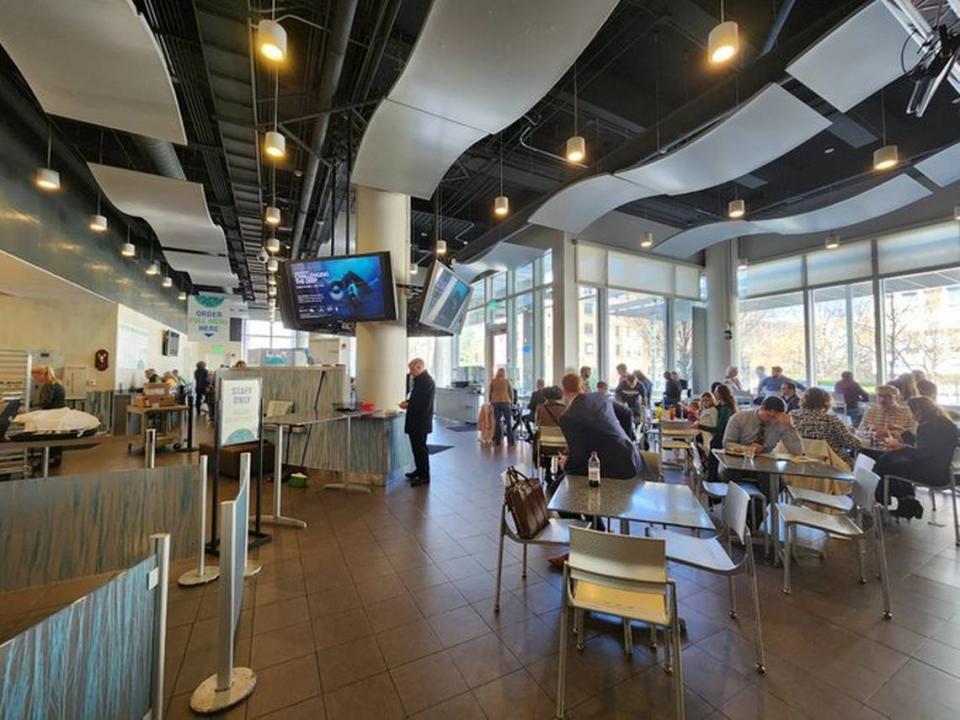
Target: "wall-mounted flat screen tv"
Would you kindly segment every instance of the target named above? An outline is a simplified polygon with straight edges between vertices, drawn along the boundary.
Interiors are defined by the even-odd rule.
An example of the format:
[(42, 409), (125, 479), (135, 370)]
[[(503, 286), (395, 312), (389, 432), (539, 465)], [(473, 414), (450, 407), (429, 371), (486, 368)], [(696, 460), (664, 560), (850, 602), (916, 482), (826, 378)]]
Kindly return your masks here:
[(423, 288), (422, 303), (419, 316), (420, 324), (445, 332), (456, 333), (465, 315), (472, 289), (470, 285), (463, 280), (442, 262), (435, 262), (432, 266)]
[(179, 351), (179, 343), (180, 335), (176, 331), (166, 330), (163, 332), (162, 355), (167, 356), (177, 356)]
[(389, 252), (315, 258), (284, 263), (281, 272), (285, 280), (278, 294), (286, 294), (279, 303), (285, 322), (291, 314), (294, 325), (300, 329), (320, 329), (326, 325), (370, 321), (393, 321), (397, 318), (395, 287)]

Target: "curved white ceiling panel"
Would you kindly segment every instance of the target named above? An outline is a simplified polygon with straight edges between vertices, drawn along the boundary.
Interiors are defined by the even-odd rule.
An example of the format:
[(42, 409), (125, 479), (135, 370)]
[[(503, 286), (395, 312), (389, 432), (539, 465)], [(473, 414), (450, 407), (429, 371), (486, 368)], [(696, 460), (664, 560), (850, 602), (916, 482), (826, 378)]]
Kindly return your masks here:
[(166, 260), (173, 269), (179, 272), (189, 273), (192, 282), (199, 285), (216, 286), (231, 288), (237, 286), (237, 279), (230, 267), (229, 260), (225, 257), (166, 250), (164, 254)]
[(960, 142), (949, 147), (916, 164), (915, 168), (942, 188), (960, 180)]
[[(787, 72), (829, 102), (841, 112), (845, 112), (903, 74), (903, 64), (900, 56), (909, 35), (882, 0), (875, 0), (837, 27), (787, 66)], [(912, 60), (908, 53), (905, 63), (911, 66)]]
[(486, 136), (486, 132), (385, 99), (377, 108), (366, 129), (352, 176), (354, 182), (372, 187), (400, 192), (422, 198), (429, 198), (440, 179), (465, 149)]
[(578, 234), (600, 217), (624, 204), (659, 194), (654, 191), (610, 174), (603, 174), (578, 181), (560, 190), (549, 198), (530, 216), (530, 222), (536, 224), (563, 230), (574, 234)]
[(159, 47), (144, 18), (138, 14), (131, 0), (0, 0), (0, 43), (17, 65), (47, 113), (182, 144), (187, 142), (173, 86)]
[[(454, 160), (481, 137), (498, 132), (527, 111), (551, 89), (578, 57), (613, 10), (619, 0), (488, 0), (468, 3), (461, 0), (434, 0), (404, 72), (377, 111), (360, 144), (352, 179), (356, 183), (424, 198), (429, 197)], [(441, 155), (427, 159), (423, 156), (437, 152), (431, 129), (442, 133)], [(404, 164), (386, 171), (382, 156), (392, 152), (392, 161)]]
[(202, 184), (195, 183), (109, 166), (90, 163), (89, 166), (97, 182), (111, 202), (125, 214), (143, 218), (151, 225), (162, 247), (214, 254), (226, 254), (227, 250), (223, 229), (212, 223), (207, 207)]
[(676, 234), (656, 247), (656, 253), (678, 258), (685, 258), (718, 242), (740, 236), (770, 233), (789, 235), (828, 231), (856, 224), (896, 211), (932, 194), (929, 190), (908, 175), (901, 174), (857, 195), (816, 210), (786, 217), (752, 221), (727, 221), (701, 226)]
[(676, 195), (694, 192), (735, 179), (773, 161), (829, 127), (830, 121), (778, 85), (771, 83), (730, 116), (691, 142), (655, 161), (616, 173), (616, 177), (621, 178), (664, 194)]

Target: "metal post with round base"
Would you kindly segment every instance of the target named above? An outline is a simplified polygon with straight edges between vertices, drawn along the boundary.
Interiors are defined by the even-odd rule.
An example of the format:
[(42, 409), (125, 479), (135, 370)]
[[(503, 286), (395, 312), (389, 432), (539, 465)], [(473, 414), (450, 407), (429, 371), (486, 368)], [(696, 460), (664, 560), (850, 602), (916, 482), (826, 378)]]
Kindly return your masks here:
[(219, 567), (205, 565), (206, 501), (207, 469), (208, 457), (203, 455), (200, 459), (200, 466), (197, 496), (199, 536), (198, 545), (198, 562), (197, 567), (186, 572), (178, 578), (178, 585), (188, 587), (206, 584), (218, 579), (220, 575)]
[(201, 714), (210, 714), (227, 709), (243, 701), (250, 696), (256, 687), (257, 679), (256, 673), (252, 669), (244, 667), (233, 668), (233, 676), (231, 684), (223, 690), (217, 688), (218, 674), (213, 674), (202, 682), (195, 690), (190, 699), (190, 709)]

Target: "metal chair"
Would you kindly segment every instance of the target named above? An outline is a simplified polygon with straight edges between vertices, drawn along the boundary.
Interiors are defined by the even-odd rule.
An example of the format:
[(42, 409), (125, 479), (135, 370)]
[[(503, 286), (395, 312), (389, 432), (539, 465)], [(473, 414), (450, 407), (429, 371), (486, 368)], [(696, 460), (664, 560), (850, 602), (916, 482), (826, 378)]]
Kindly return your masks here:
[[(575, 519), (550, 518), (545, 526), (533, 538), (522, 538), (510, 525), (507, 518), (509, 510), (505, 499), (501, 511), (501, 515), (497, 570), (496, 590), (494, 611), (499, 614), (501, 593), (504, 543), (504, 538), (508, 537), (523, 547), (522, 568), (522, 573), (521, 577), (525, 579), (527, 575), (527, 545), (569, 546), (571, 528), (588, 527), (588, 522)], [(506, 473), (502, 473), (501, 477), (506, 486)]]
[(934, 496), (934, 491), (946, 491), (951, 501), (953, 512), (955, 535), (955, 545), (960, 548), (960, 519), (958, 515), (956, 477), (960, 472), (960, 447), (954, 449), (953, 455), (946, 482), (942, 485), (931, 485), (927, 483), (909, 478), (896, 475), (884, 475), (883, 480), (884, 514), (888, 512), (890, 496), (889, 483), (890, 479), (895, 479), (909, 483), (914, 486), (925, 487), (930, 490), (933, 504), (933, 512), (937, 511)]
[[(723, 525), (718, 536), (707, 538), (694, 537), (671, 530), (660, 536), (666, 541), (666, 556), (669, 561), (711, 573), (727, 576), (729, 583), (730, 607), (730, 618), (737, 618), (735, 589), (733, 576), (745, 572), (749, 577), (755, 622), (755, 634), (756, 670), (762, 674), (766, 673), (763, 650), (761, 617), (752, 537), (746, 521), (751, 496), (742, 486), (730, 482), (723, 506)], [(743, 555), (738, 561), (733, 558), (733, 542), (734, 537), (745, 547)]]
[(664, 540), (611, 534), (576, 527), (570, 529), (570, 555), (564, 567), (562, 612), (560, 629), (556, 718), (563, 719), (565, 715), (566, 649), (570, 609), (573, 608), (579, 649), (583, 647), (583, 611), (592, 611), (618, 616), (624, 619), (625, 645), (632, 649), (632, 640), (629, 621), (636, 620), (664, 630), (668, 639), (665, 672), (673, 674), (677, 718), (685, 718), (680, 635), (676, 582), (668, 577)]
[(875, 549), (879, 561), (885, 620), (892, 617), (890, 602), (887, 567), (881, 515), (879, 504), (875, 500), (875, 492), (880, 479), (876, 474), (862, 468), (855, 468), (855, 475), (853, 495), (854, 509), (850, 515), (826, 514), (807, 507), (778, 502), (777, 508), (784, 526), (786, 545), (783, 555), (784, 575), (783, 593), (791, 594), (791, 569), (792, 551), (796, 541), (796, 528), (802, 525), (834, 535), (857, 541), (857, 552), (860, 584), (866, 584), (864, 565), (865, 540), (872, 530)]
[[(828, 508), (845, 513), (850, 513), (854, 508), (854, 500), (847, 494), (838, 495), (796, 486), (786, 486), (787, 496), (795, 503), (800, 503)], [(859, 468), (871, 471), (875, 464), (876, 460), (862, 453), (857, 456), (854, 466), (854, 473)], [(849, 488), (852, 492), (853, 483)]]

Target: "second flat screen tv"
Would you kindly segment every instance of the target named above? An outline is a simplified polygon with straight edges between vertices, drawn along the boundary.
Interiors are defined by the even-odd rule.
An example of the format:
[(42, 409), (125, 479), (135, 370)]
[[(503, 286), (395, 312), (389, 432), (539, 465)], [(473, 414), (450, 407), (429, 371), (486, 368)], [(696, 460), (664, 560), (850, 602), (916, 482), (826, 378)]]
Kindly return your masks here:
[(291, 296), (293, 311), (300, 326), (320, 326), (331, 323), (396, 320), (396, 307), (395, 288), (389, 252), (317, 258), (287, 263), (288, 292)]
[(447, 332), (455, 332), (464, 316), (471, 293), (471, 286), (442, 263), (435, 262), (425, 283), (419, 322), (423, 325)]

